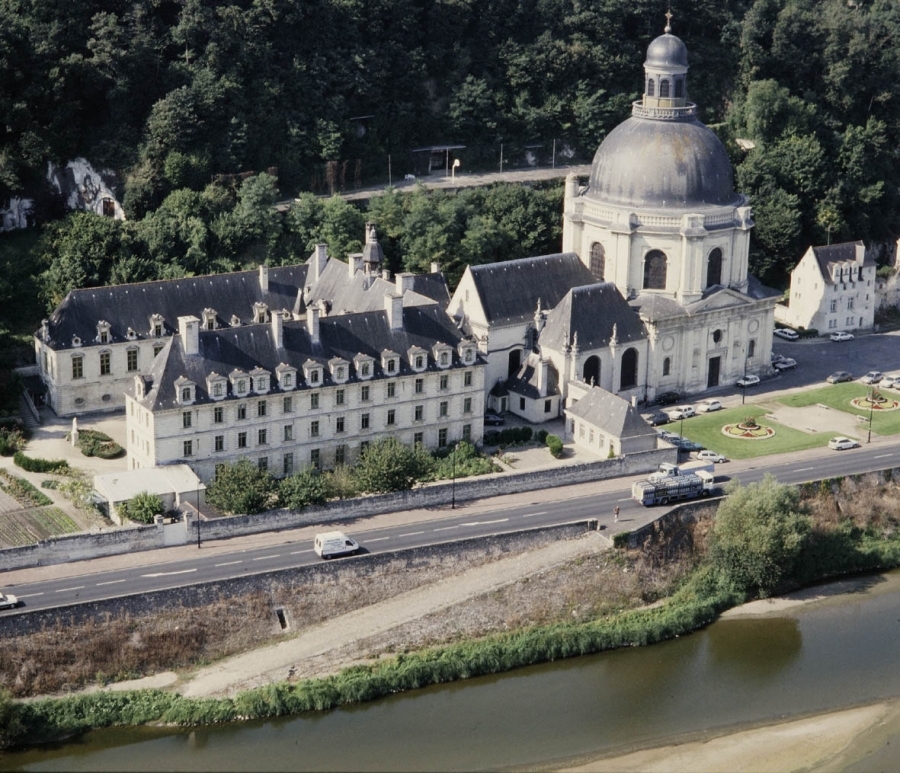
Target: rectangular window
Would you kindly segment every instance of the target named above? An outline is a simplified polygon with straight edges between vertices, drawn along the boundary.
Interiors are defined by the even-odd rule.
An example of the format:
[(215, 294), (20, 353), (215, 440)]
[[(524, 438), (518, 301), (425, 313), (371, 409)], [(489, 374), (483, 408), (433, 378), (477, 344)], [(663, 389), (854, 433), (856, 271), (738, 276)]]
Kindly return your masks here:
[(283, 413), (289, 413), (293, 412), (293, 408), (292, 397), (288, 396), (283, 398)]
[(319, 393), (310, 393), (310, 409), (319, 409)]
[(183, 456), (188, 457), (193, 455), (193, 440), (187, 440), (183, 442)]
[(424, 445), (424, 432), (416, 432), (414, 435), (414, 445)]
[(836, 312), (837, 308), (837, 301), (835, 300), (831, 300), (830, 303), (830, 312)]
[(247, 417), (246, 404), (239, 404), (237, 408), (237, 420), (245, 420)]
[(585, 434), (585, 429), (584, 425), (580, 422), (579, 423), (579, 437), (584, 438)]
[(101, 352), (100, 355), (100, 375), (106, 375), (110, 374), (111, 370), (111, 356), (109, 352)]
[(472, 371), (466, 371), (464, 374), (464, 386), (468, 387), (471, 386), (473, 382)]
[(443, 392), (449, 388), (449, 376), (445, 374), (440, 376), (440, 388)]
[(360, 429), (368, 429), (370, 422), (370, 415), (367, 413), (362, 413), (360, 419)]
[(263, 456), (258, 459), (258, 469), (264, 471), (268, 471), (268, 457)]
[(192, 427), (192, 415), (190, 411), (184, 411), (182, 417), (182, 427), (186, 429)]
[(263, 428), (258, 430), (258, 444), (263, 445), (267, 444), (267, 430)]
[(292, 425), (285, 425), (283, 428), (283, 441), (289, 441), (293, 440), (293, 429)]
[(361, 386), (360, 397), (361, 402), (368, 402), (370, 398), (370, 389), (368, 385)]
[(288, 476), (293, 474), (293, 452), (288, 452), (283, 455), (283, 475)]
[(345, 420), (343, 416), (336, 418), (336, 433), (343, 433), (345, 430)]
[(79, 356), (72, 358), (72, 379), (78, 379), (83, 378), (83, 357)]
[(550, 413), (551, 411), (552, 400), (548, 399), (546, 399), (544, 405), (544, 412), (546, 413)]
[(850, 297), (852, 298), (848, 298), (847, 305), (848, 310), (853, 310), (854, 308), (854, 298)]
[(188, 402), (192, 400), (192, 392), (190, 387), (184, 387), (181, 392), (181, 398), (182, 402)]
[(224, 410), (222, 406), (218, 406), (214, 408), (214, 423), (223, 423), (224, 417)]
[(394, 373), (396, 370), (396, 360), (390, 359), (387, 363), (387, 373)]
[(438, 447), (446, 447), (447, 443), (447, 435), (448, 433), (446, 428), (439, 429), (438, 438)]
[(335, 448), (335, 464), (344, 464), (346, 461), (346, 445), (340, 445)]
[(138, 349), (127, 349), (127, 371), (134, 371), (138, 370)]
[(519, 406), (520, 410), (524, 411), (525, 409), (525, 398), (521, 397), (520, 397), (519, 402)]
[(395, 397), (396, 393), (396, 382), (388, 382), (387, 387), (387, 398), (391, 398)]
[(216, 452), (220, 452), (224, 450), (224, 435), (217, 435), (214, 439), (214, 449)]
[(285, 373), (283, 377), (283, 386), (287, 388), (292, 386), (292, 373)]
[(415, 378), (415, 394), (422, 394), (424, 391), (424, 378)]
[(468, 397), (464, 399), (464, 404), (463, 409), (464, 413), (472, 413), (472, 398)]
[(422, 421), (424, 417), (424, 405), (416, 405), (414, 409), (414, 421)]
[(257, 413), (258, 417), (265, 417), (267, 413), (267, 406), (265, 401), (259, 401), (257, 408)]
[(221, 382), (216, 382), (213, 386), (213, 397), (222, 397), (224, 393), (224, 384)]
[(247, 448), (247, 431), (243, 431), (238, 433), (238, 448)]
[(467, 442), (471, 442), (471, 424), (464, 424), (462, 431), (462, 439)]
[(321, 454), (319, 449), (312, 449), (310, 452), (310, 463), (315, 469), (320, 470), (321, 468)]
[(310, 437), (319, 437), (319, 429), (320, 427), (318, 419), (310, 423)]
[(369, 441), (362, 441), (360, 444), (360, 455), (362, 456), (365, 452), (369, 446)]
[(338, 389), (335, 393), (335, 405), (345, 405), (345, 389)]
[(164, 344), (154, 344), (153, 349), (153, 356), (155, 357), (161, 352), (164, 347)]
[(439, 405), (439, 417), (448, 417), (448, 409), (449, 405), (448, 401), (442, 401)]
[(396, 413), (394, 409), (389, 409), (387, 415), (387, 425), (390, 426), (396, 424)]

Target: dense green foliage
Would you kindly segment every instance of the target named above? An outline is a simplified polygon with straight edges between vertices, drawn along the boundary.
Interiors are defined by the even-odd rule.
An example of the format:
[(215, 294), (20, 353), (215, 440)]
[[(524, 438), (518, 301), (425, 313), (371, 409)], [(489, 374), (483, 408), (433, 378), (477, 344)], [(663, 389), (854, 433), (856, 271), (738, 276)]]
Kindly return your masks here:
[(329, 480), (314, 467), (307, 467), (300, 472), (282, 479), (278, 484), (278, 501), (280, 506), (295, 510), (299, 510), (311, 505), (325, 504), (329, 495)]
[(83, 454), (89, 457), (94, 456), (104, 459), (113, 459), (118, 458), (125, 453), (124, 449), (109, 436), (98, 430), (83, 429), (78, 432), (77, 445)]
[(164, 514), (164, 506), (162, 500), (159, 496), (146, 491), (139, 493), (129, 501), (121, 503), (117, 508), (120, 515), (123, 519), (127, 519), (141, 523), (150, 524), (154, 523), (156, 516)]
[(270, 508), (275, 486), (272, 476), (265, 470), (245, 458), (237, 462), (221, 464), (217, 466), (215, 479), (207, 485), (206, 500), (210, 505), (226, 513), (254, 514)]
[(29, 472), (42, 473), (60, 473), (64, 474), (69, 468), (68, 462), (64, 460), (49, 460), (33, 457), (29, 457), (19, 450), (14, 454), (13, 461), (15, 465)]
[(4, 490), (24, 507), (35, 506), (44, 506), (52, 504), (52, 500), (36, 488), (27, 480), (11, 474), (4, 469), (0, 468), (0, 489)]
[(472, 444), (465, 441), (459, 441), (447, 453), (434, 453), (436, 463), (432, 477), (436, 480), (487, 474), (499, 470), (489, 458), (478, 452)]
[(25, 447), (25, 439), (21, 427), (17, 424), (8, 424), (0, 427), (0, 455), (8, 456), (13, 455)]
[(354, 469), (355, 476), (361, 491), (369, 493), (385, 493), (410, 489), (418, 481), (428, 476), (434, 468), (434, 459), (428, 451), (420, 445), (408, 446), (401, 443), (394, 437), (386, 437), (370, 443), (363, 452)]
[(563, 450), (563, 442), (556, 434), (548, 434), (545, 441), (550, 451), (551, 455), (555, 458), (561, 457)]

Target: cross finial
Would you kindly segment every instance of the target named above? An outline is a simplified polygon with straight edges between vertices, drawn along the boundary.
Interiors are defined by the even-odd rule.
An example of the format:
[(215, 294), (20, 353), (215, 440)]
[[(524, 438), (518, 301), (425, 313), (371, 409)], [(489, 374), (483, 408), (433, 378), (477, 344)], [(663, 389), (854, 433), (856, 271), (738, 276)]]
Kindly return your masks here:
[(669, 7), (665, 15), (667, 22), (666, 26), (664, 30), (667, 34), (671, 33), (671, 20), (673, 16)]

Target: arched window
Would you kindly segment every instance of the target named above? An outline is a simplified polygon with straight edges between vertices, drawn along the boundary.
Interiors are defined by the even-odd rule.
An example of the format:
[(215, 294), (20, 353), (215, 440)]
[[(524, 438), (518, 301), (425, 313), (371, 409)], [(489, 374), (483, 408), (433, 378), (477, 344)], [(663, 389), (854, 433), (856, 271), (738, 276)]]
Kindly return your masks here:
[(655, 84), (652, 78), (647, 81), (647, 96), (654, 96), (655, 92)]
[(517, 373), (521, 365), (521, 358), (522, 350), (517, 349), (510, 352), (508, 359), (508, 376), (510, 377)]
[(675, 78), (675, 85), (674, 94), (675, 98), (680, 98), (684, 96), (683, 91), (683, 78)]
[(756, 340), (752, 338), (749, 343), (748, 350), (748, 358), (752, 358), (755, 356)]
[(629, 348), (623, 354), (621, 363), (620, 390), (625, 390), (633, 388), (637, 385), (638, 355), (637, 350), (633, 348)]
[(584, 364), (583, 369), (582, 380), (586, 383), (600, 386), (600, 380), (601, 365), (599, 357), (595, 355), (588, 358)]
[(663, 371), (662, 376), (669, 376), (671, 372), (671, 358), (665, 357), (663, 363)]
[(601, 281), (604, 279), (605, 265), (605, 249), (602, 244), (596, 242), (592, 244), (590, 251), (590, 271), (595, 278)]
[(720, 248), (715, 248), (709, 253), (707, 267), (707, 277), (706, 286), (709, 287), (716, 285), (721, 285), (722, 265), (722, 252)]
[(666, 286), (666, 269), (667, 259), (665, 254), (658, 250), (652, 250), (645, 256), (643, 288), (664, 290)]
[(660, 85), (659, 94), (660, 98), (669, 98), (669, 82), (666, 78), (660, 81)]

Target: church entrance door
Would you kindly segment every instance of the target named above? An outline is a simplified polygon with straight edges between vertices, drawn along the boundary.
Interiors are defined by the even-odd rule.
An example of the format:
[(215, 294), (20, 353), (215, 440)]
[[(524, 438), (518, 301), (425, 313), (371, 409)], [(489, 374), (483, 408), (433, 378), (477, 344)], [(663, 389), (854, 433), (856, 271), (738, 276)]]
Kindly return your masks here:
[(720, 368), (721, 358), (717, 356), (709, 359), (707, 388), (715, 387), (719, 385)]

